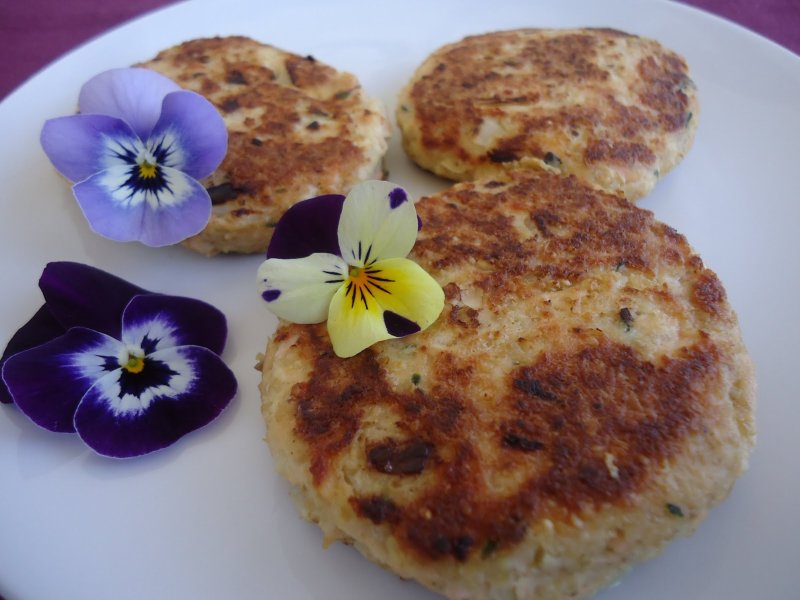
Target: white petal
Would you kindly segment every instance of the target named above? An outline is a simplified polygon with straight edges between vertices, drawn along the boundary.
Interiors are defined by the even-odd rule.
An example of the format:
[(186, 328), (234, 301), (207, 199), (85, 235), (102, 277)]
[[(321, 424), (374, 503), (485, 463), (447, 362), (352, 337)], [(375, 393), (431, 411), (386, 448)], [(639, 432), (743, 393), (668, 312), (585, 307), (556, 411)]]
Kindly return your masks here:
[(412, 202), (403, 189), (393, 183), (382, 181), (366, 181), (355, 186), (346, 197), (339, 222), (338, 235), (342, 257), (351, 265), (360, 266), (388, 258), (401, 258), (407, 256), (416, 241), (418, 226), (416, 211)]
[(126, 346), (118, 340), (102, 334), (96, 334), (103, 340), (99, 344), (72, 355), (71, 365), (79, 370), (81, 376), (87, 379), (93, 380), (105, 375), (108, 371), (108, 363), (106, 358), (111, 357), (117, 357), (124, 348)]
[(152, 164), (157, 163), (164, 167), (168, 167), (180, 170), (182, 171), (187, 161), (186, 154), (180, 143), (180, 139), (172, 128), (168, 128), (161, 132), (157, 137), (149, 139), (146, 145), (146, 160)]
[(323, 253), (316, 253), (304, 258), (294, 259), (268, 259), (261, 264), (258, 271), (258, 277), (262, 285), (262, 295), (269, 309), (278, 317), (292, 322), (305, 324), (318, 323), (326, 320), (330, 303), (334, 294), (344, 283), (348, 274), (348, 266), (339, 256)]
[(148, 356), (145, 360), (162, 362), (168, 366), (171, 372), (168, 379), (156, 385), (148, 386), (137, 395), (122, 392), (120, 380), (123, 369), (114, 370), (95, 382), (94, 387), (96, 392), (110, 408), (113, 413), (118, 416), (129, 414), (140, 414), (146, 410), (156, 398), (166, 398), (175, 399), (185, 392), (196, 378), (191, 362), (181, 353), (181, 348), (167, 348)]
[(102, 138), (102, 165), (103, 169), (108, 169), (116, 167), (130, 167), (135, 164), (139, 158), (146, 157), (150, 157), (150, 163), (154, 162), (147, 153), (147, 149), (140, 139), (118, 135), (104, 135)]
[(128, 346), (138, 348), (142, 348), (146, 353), (151, 353), (178, 345), (179, 340), (176, 336), (176, 329), (173, 323), (166, 317), (157, 313), (151, 320), (146, 321), (130, 326), (123, 331), (122, 336), (122, 341)]
[(194, 191), (188, 176), (175, 169), (167, 167), (161, 167), (161, 173), (165, 184), (157, 189), (148, 189), (137, 185), (133, 174), (139, 167), (135, 165), (118, 165), (107, 169), (98, 176), (98, 185), (103, 188), (114, 203), (121, 207), (135, 207), (145, 202), (149, 205), (151, 209), (156, 210), (163, 206), (169, 207), (176, 206), (184, 202)]

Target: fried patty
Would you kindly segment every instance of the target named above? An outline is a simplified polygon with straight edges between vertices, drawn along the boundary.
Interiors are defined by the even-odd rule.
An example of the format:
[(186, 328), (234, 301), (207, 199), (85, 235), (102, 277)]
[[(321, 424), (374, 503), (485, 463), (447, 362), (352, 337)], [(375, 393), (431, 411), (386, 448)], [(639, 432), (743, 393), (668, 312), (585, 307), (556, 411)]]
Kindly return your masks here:
[(745, 467), (754, 441), (754, 378), (751, 363), (723, 286), (679, 233), (617, 195), (601, 193), (571, 177), (521, 170), (504, 174), (503, 180), (462, 183), (417, 203), (423, 226), (412, 256), (445, 288), (445, 308), (437, 323), (419, 334), (380, 343), (347, 360), (335, 357), (324, 325), (281, 324), (267, 347), (260, 389), (270, 448), (278, 470), (293, 485), (301, 514), (321, 527), (327, 539), (351, 542), (367, 557), (452, 599), (541, 599), (586, 598), (620, 576), (631, 564), (655, 556), (671, 538), (691, 533), (712, 507), (724, 499)]
[(600, 189), (622, 193), (631, 201), (647, 194), (657, 181), (681, 160), (692, 145), (698, 118), (698, 99), (685, 60), (656, 41), (608, 29), (523, 29), (472, 36), (438, 49), (422, 63), (400, 95), (396, 114), (407, 154), (422, 167), (452, 180), (469, 180), (491, 176), (510, 168), (531, 168), (578, 176)]
[(228, 252), (249, 253), (266, 251), (275, 224), (286, 209), (297, 201), (327, 193), (343, 194), (361, 180), (382, 177), (382, 160), (390, 133), (390, 127), (381, 102), (366, 95), (353, 75), (335, 70), (310, 56), (299, 56), (244, 37), (216, 38), (189, 41), (159, 53), (154, 59), (141, 65), (170, 77), (184, 88), (200, 93), (213, 103), (224, 118), (229, 134), (228, 153), (217, 171), (202, 182), (208, 189), (213, 203), (212, 217), (205, 230), (184, 242), (185, 246), (206, 255)]

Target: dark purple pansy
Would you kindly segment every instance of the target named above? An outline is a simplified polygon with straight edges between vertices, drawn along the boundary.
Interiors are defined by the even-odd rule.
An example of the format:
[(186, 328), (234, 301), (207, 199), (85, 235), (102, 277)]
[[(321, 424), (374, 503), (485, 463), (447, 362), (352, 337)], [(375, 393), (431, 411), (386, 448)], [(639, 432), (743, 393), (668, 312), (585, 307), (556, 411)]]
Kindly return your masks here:
[(341, 195), (324, 195), (298, 202), (288, 209), (281, 218), (275, 228), (267, 252), (267, 258), (277, 258), (284, 259), (303, 258), (314, 253), (325, 253), (339, 255), (340, 251), (337, 229), (345, 197)]
[[(50, 263), (42, 279), (47, 303), (25, 327), (32, 331), (25, 343), (32, 343), (37, 332), (39, 344), (7, 355), (2, 372), (3, 380), (19, 409), (40, 427), (57, 432), (77, 432), (86, 444), (102, 455), (120, 458), (139, 456), (166, 447), (188, 433), (209, 423), (221, 413), (236, 393), (237, 385), (234, 375), (217, 354), (224, 348), (227, 331), (225, 316), (214, 307), (194, 299), (149, 293), (107, 273), (75, 263)], [(97, 295), (86, 293), (93, 288), (85, 288), (82, 297), (78, 286), (92, 282), (105, 285)], [(89, 321), (106, 330), (80, 326)], [(37, 324), (49, 322), (53, 327), (48, 331)], [(65, 334), (62, 320), (71, 322)], [(75, 277), (71, 285), (66, 273)]]
[(134, 296), (152, 293), (123, 279), (96, 268), (80, 263), (63, 261), (46, 264), (39, 282), (39, 286), (45, 299), (46, 305), (52, 314), (65, 329), (75, 326), (87, 327), (115, 337), (120, 336), (122, 312)]
[[(121, 319), (124, 308), (135, 295), (151, 293), (146, 290), (99, 269), (79, 263), (62, 261), (49, 263), (45, 268), (39, 281), (39, 285), (46, 302), (10, 339), (0, 361), (0, 369), (10, 356), (44, 343), (64, 334), (70, 327), (81, 326), (90, 328), (114, 337), (119, 337), (121, 329)], [(3, 383), (0, 387), (0, 401), (7, 404), (13, 401), (6, 387)]]
[[(47, 305), (43, 305), (26, 324), (21, 327), (10, 339), (0, 360), (0, 370), (9, 357), (13, 355), (51, 340), (65, 333), (65, 329), (53, 316)], [(0, 382), (0, 402), (12, 404), (13, 400), (4, 383)]]

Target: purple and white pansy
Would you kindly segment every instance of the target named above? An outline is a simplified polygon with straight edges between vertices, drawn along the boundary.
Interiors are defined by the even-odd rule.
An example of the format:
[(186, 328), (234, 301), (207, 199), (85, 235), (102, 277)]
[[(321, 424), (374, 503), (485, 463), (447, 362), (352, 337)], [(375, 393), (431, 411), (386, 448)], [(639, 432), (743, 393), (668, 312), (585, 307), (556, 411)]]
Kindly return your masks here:
[(163, 246), (177, 243), (201, 231), (207, 224), (211, 214), (211, 200), (208, 193), (198, 180), (210, 175), (222, 161), (227, 150), (227, 132), (223, 119), (211, 103), (198, 94), (181, 89), (171, 80), (153, 71), (141, 68), (126, 68), (107, 71), (92, 78), (82, 87), (79, 98), (79, 114), (47, 120), (41, 133), (41, 146), (57, 170), (74, 184), (72, 192), (95, 233), (116, 241), (137, 241), (150, 246)]
[(97, 269), (76, 263), (48, 263), (39, 282), (47, 303), (15, 334), (2, 358), (2, 378), (10, 399), (37, 425), (54, 432), (77, 432), (83, 441), (101, 455), (119, 458), (139, 456), (165, 447), (215, 419), (230, 402), (237, 390), (236, 378), (220, 357), (228, 332), (224, 315), (209, 304), (190, 298), (154, 294)]
[(277, 224), (264, 261), (258, 271), (263, 297), (272, 313), (288, 321), (307, 324), (325, 321), (334, 351), (339, 357), (350, 357), (379, 341), (406, 336), (427, 329), (439, 316), (444, 306), (444, 294), (440, 285), (416, 263), (406, 258), (415, 244), (420, 225), (413, 202), (402, 188), (386, 181), (366, 181), (355, 186), (347, 196), (327, 195), (303, 201), (290, 208)]

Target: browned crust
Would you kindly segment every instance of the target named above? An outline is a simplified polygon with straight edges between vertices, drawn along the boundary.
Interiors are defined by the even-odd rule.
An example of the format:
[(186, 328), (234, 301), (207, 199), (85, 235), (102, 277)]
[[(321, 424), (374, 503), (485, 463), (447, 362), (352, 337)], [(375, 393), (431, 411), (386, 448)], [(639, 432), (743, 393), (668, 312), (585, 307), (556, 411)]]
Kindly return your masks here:
[[(227, 252), (259, 252), (265, 250), (274, 225), (286, 209), (295, 202), (317, 194), (345, 193), (360, 179), (358, 175), (372, 160), (378, 165), (380, 159), (366, 154), (363, 140), (357, 140), (354, 134), (360, 120), (373, 120), (378, 131), (375, 139), (382, 142), (383, 116), (372, 111), (355, 77), (348, 73), (340, 72), (310, 56), (302, 57), (241, 36), (231, 36), (192, 40), (163, 51), (143, 66), (165, 73), (182, 87), (202, 94), (216, 106), (225, 120), (229, 133), (228, 152), (218, 170), (203, 183), (211, 191), (214, 211), (207, 231), (187, 241), (188, 246), (204, 253)], [(270, 68), (263, 63), (265, 50), (273, 55)]]
[[(486, 186), (494, 192), (490, 194), (463, 189), (442, 192), (439, 202), (420, 204), (425, 228), (413, 251), (423, 264), (430, 264), (434, 270), (451, 269), (474, 260), (487, 264), (503, 265), (501, 269), (493, 269), (475, 279), (476, 285), (495, 293), (524, 295), (524, 287), (529, 285), (532, 275), (541, 280), (576, 280), (593, 269), (626, 267), (651, 274), (656, 264), (679, 265), (692, 261), (692, 268), (702, 268), (702, 263), (695, 265), (686, 239), (666, 225), (655, 222), (650, 211), (632, 210), (628, 202), (621, 198), (597, 193), (579, 182), (575, 177), (558, 178), (549, 176), (531, 177), (519, 176), (511, 186), (499, 180)], [(512, 217), (492, 208), (497, 204), (505, 204), (513, 211), (528, 215), (528, 227), (536, 229), (537, 236), (523, 242), (510, 225)], [(710, 271), (708, 278), (717, 279)], [(471, 235), (463, 235), (466, 228)]]
[[(323, 327), (305, 327), (291, 331), (314, 357), (314, 379), (293, 389), (292, 400), (298, 411), (297, 432), (312, 448), (311, 470), (317, 485), (326, 477), (332, 460), (349, 445), (358, 430), (363, 409), (376, 403), (392, 405), (403, 416), (402, 427), (413, 440), (423, 440), (435, 450), (426, 468), (435, 470), (435, 483), (413, 502), (402, 507), (387, 497), (351, 498), (360, 515), (377, 524), (387, 524), (402, 543), (422, 559), (437, 559), (450, 555), (463, 561), (476, 548), (508, 548), (521, 540), (530, 522), (544, 518), (567, 522), (573, 513), (610, 503), (623, 504), (647, 481), (649, 464), (658, 464), (681, 449), (683, 439), (705, 426), (706, 398), (719, 383), (719, 351), (704, 339), (656, 365), (640, 359), (629, 349), (588, 331), (580, 333), (596, 343), (571, 353), (549, 353), (507, 375), (504, 397), (496, 399), (495, 445), (509, 463), (527, 461), (530, 455), (547, 467), (525, 481), (514, 494), (488, 501), (479, 457), (469, 440), (471, 431), (478, 425), (469, 392), (471, 368), (451, 354), (444, 354), (436, 366), (437, 386), (430, 392), (399, 393), (390, 387), (371, 350), (345, 362), (332, 355)], [(606, 452), (615, 455), (618, 477), (611, 477), (605, 463)], [(621, 390), (615, 383), (621, 378), (631, 382)]]
[[(272, 343), (279, 345), (291, 339), (314, 376), (294, 385), (289, 401), (295, 412), (295, 434), (308, 445), (313, 486), (323, 486), (339, 458), (357, 439), (365, 413), (378, 405), (389, 408), (404, 439), (388, 439), (366, 446), (363, 468), (398, 477), (428, 477), (419, 496), (405, 503), (390, 495), (352, 496), (348, 501), (358, 516), (389, 529), (400, 545), (422, 563), (450, 557), (462, 562), (474, 555), (508, 549), (521, 541), (533, 523), (546, 519), (559, 523), (607, 506), (627, 506), (650, 482), (653, 471), (681, 452), (687, 440), (712, 428), (719, 417), (718, 395), (741, 348), (725, 336), (737, 326), (718, 279), (691, 250), (683, 237), (623, 199), (595, 192), (570, 178), (516, 172), (508, 180), (458, 186), (417, 204), (424, 226), (412, 257), (441, 281), (448, 281), (447, 272), (468, 262), (475, 266), (472, 280), (445, 283), (445, 313), (432, 329), (413, 337), (419, 351), (428, 354), (433, 368), (426, 385), (400, 389), (390, 382), (381, 344), (345, 361), (334, 356), (324, 326), (282, 325)], [(481, 358), (441, 349), (428, 351), (426, 344), (437, 328), (452, 328), (474, 337), (480, 329), (476, 310), (461, 304), (461, 286), (471, 283), (488, 289), (499, 302), (525, 302), (567, 278), (573, 286), (592, 273), (624, 269), (649, 279), (670, 266), (678, 269), (691, 284), (691, 301), (699, 313), (715, 320), (708, 330), (693, 328), (674, 352), (650, 359), (596, 327), (573, 327), (550, 342), (550, 349), (532, 355), (500, 377), (496, 390), (489, 399), (476, 396)], [(523, 474), (516, 485), (501, 494), (487, 487), (485, 471)], [(525, 239), (514, 228), (512, 215), (528, 214), (529, 226), (538, 233)], [(636, 327), (637, 315), (626, 306), (616, 308), (619, 328)], [(651, 293), (667, 308), (681, 310), (668, 290), (659, 288)], [(390, 459), (405, 466), (395, 473), (380, 466)], [(490, 447), (477, 446), (475, 433), (488, 434)], [(614, 456), (614, 473), (609, 469), (608, 456)]]
[[(697, 103), (685, 60), (653, 41), (610, 29), (551, 30), (523, 29), (471, 36), (437, 50), (419, 69), (402, 95), (397, 117), (404, 135), (404, 145), (418, 164), (448, 178), (466, 180), (498, 171), (508, 164), (578, 174), (605, 166), (625, 169), (628, 186), (606, 182), (601, 173), (587, 176), (586, 180), (612, 191), (623, 191), (634, 199), (677, 162), (692, 142)], [(486, 118), (514, 122), (513, 129), (495, 139), (490, 147), (472, 146)], [(460, 165), (458, 170), (442, 166), (444, 156), (453, 156)], [(632, 56), (638, 58), (634, 66), (627, 65)], [(626, 78), (622, 88), (618, 79)]]

